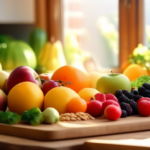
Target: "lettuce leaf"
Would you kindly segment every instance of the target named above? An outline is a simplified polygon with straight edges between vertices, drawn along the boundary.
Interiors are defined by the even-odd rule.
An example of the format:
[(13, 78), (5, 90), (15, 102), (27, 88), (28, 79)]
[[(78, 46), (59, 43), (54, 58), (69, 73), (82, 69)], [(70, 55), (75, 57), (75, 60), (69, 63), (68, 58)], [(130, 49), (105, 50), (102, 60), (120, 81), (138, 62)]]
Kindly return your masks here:
[(141, 76), (135, 80), (131, 82), (131, 87), (138, 89), (139, 86), (140, 88), (143, 84), (144, 83), (149, 83), (150, 85), (150, 76), (146, 75), (142, 76)]

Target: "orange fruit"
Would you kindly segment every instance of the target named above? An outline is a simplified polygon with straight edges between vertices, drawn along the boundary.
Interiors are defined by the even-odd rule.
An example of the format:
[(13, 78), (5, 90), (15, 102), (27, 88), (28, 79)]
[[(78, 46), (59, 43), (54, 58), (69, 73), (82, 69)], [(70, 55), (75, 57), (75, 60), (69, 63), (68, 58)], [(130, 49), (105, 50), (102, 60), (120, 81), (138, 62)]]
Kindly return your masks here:
[(78, 92), (78, 95), (87, 102), (91, 101), (90, 100), (95, 94), (100, 93), (99, 91), (93, 88), (84, 88), (82, 89)]
[(79, 95), (73, 90), (67, 87), (61, 86), (57, 87), (54, 88), (49, 91), (48, 92), (45, 96), (44, 101), (44, 109), (49, 108), (47, 107), (52, 107), (56, 109), (59, 113), (59, 114), (66, 113), (67, 111), (67, 104), (70, 100), (71, 99), (74, 97), (79, 97)]
[(20, 115), (25, 111), (35, 107), (42, 109), (44, 100), (44, 95), (42, 91), (35, 83), (29, 82), (21, 82), (13, 87), (10, 91), (8, 95), (8, 107), (10, 111), (17, 113)]
[(135, 80), (139, 77), (143, 75), (148, 75), (147, 71), (143, 69), (140, 65), (134, 64), (129, 65), (124, 71), (123, 74), (127, 76), (131, 82), (132, 81)]
[(78, 92), (82, 89), (87, 87), (91, 87), (91, 85), (92, 87), (91, 82), (89, 78), (85, 73), (78, 69), (74, 67), (68, 65), (64, 65), (66, 66), (63, 66), (57, 69), (53, 74), (51, 78), (53, 80), (62, 80), (64, 84), (65, 83), (68, 82), (68, 81), (72, 83), (70, 84), (65, 84), (65, 86), (70, 88), (77, 92)]
[(73, 98), (68, 102), (67, 107), (67, 111), (70, 113), (85, 112), (87, 107), (87, 104), (85, 100), (79, 97), (75, 97)]

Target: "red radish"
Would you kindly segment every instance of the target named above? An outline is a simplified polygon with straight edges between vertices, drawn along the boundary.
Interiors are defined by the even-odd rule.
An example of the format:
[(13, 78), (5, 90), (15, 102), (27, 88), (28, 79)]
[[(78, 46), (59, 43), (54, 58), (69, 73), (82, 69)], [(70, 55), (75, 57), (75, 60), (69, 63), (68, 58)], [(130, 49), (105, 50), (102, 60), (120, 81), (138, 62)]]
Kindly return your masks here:
[(106, 100), (105, 94), (99, 93), (98, 93), (94, 95), (94, 99), (100, 101), (101, 102), (105, 102)]
[(119, 103), (115, 102), (117, 101), (112, 100), (108, 100), (102, 103), (102, 115), (104, 113), (105, 109), (108, 105), (115, 105), (120, 107)]
[(122, 113), (121, 108), (115, 105), (110, 105), (108, 106), (107, 106), (104, 112), (104, 115), (107, 119), (112, 120), (118, 120), (121, 116)]
[(100, 101), (96, 100), (94, 100), (90, 101), (87, 105), (87, 108), (86, 112), (88, 113), (94, 117), (96, 117), (101, 116), (102, 112), (102, 103)]
[(118, 100), (115, 95), (108, 93), (109, 94), (105, 94), (106, 98), (106, 100), (110, 100), (110, 99), (115, 101), (119, 103)]
[(150, 98), (146, 97), (144, 97), (140, 98), (137, 102), (137, 104), (141, 101), (145, 100), (150, 101)]
[(138, 108), (139, 114), (143, 116), (148, 116), (146, 117), (150, 116), (150, 101), (146, 100), (141, 100), (138, 104)]

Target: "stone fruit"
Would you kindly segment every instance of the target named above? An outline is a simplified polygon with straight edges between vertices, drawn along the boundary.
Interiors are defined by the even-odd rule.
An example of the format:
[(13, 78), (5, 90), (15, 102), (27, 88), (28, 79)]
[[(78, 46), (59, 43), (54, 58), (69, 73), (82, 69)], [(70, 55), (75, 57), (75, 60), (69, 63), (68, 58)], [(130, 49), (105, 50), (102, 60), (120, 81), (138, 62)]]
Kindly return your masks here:
[(98, 93), (99, 93), (99, 91), (93, 88), (84, 88), (82, 89), (78, 92), (79, 96), (88, 102), (89, 102), (94, 95)]
[(48, 80), (43, 83), (41, 88), (44, 94), (45, 96), (46, 94), (49, 90), (50, 90), (55, 87), (58, 87), (60, 85), (58, 83), (52, 80)]
[(0, 89), (0, 111), (6, 111), (7, 107), (7, 97), (5, 93)]
[(31, 109), (35, 107), (36, 107), (42, 110), (43, 106), (44, 95), (41, 89), (35, 83), (29, 82), (21, 82), (13, 87), (10, 91), (8, 95), (8, 107), (10, 111), (18, 113), (19, 115), (23, 113), (23, 112)]
[(45, 109), (42, 114), (43, 114), (45, 124), (46, 123), (51, 123), (49, 124), (54, 123), (55, 123), (59, 121), (59, 113), (58, 112), (55, 108), (49, 107)]
[(138, 104), (138, 110), (139, 114), (143, 116), (148, 116), (146, 117), (150, 116), (150, 101), (148, 100), (141, 100)]
[(5, 71), (0, 70), (0, 89), (5, 90), (5, 83), (9, 76), (9, 75), (10, 74)]
[(93, 72), (89, 72), (88, 75), (90, 79), (92, 84), (92, 88), (95, 88), (96, 90), (96, 84), (99, 78), (103, 76), (104, 75), (106, 75), (106, 73), (102, 73), (95, 71), (91, 71)]
[(6, 83), (6, 89), (8, 93), (16, 84), (27, 81), (30, 82), (37, 84), (40, 88), (41, 86), (41, 81), (38, 75), (32, 68), (25, 66), (20, 66), (16, 68), (10, 73), (10, 74)]
[(105, 94), (106, 98), (106, 100), (113, 100), (117, 102), (118, 102), (118, 100), (116, 96), (112, 94), (108, 93), (109, 94)]
[(70, 100), (67, 105), (67, 111), (70, 113), (85, 112), (87, 108), (87, 104), (85, 100), (79, 97), (74, 97), (71, 99)]
[(97, 117), (102, 115), (102, 102), (101, 102), (97, 100), (93, 100), (91, 101), (87, 104), (87, 108), (86, 112), (93, 116), (93, 117)]
[(65, 83), (69, 81), (70, 82), (72, 83), (70, 84), (66, 84), (65, 86), (70, 88), (78, 93), (81, 89), (86, 88), (91, 88), (91, 82), (89, 78), (85, 73), (78, 69), (74, 67), (68, 65), (64, 65), (66, 66), (63, 66), (57, 69), (53, 74), (51, 78), (51, 79), (56, 81), (58, 80), (62, 80), (64, 84)]
[(106, 107), (104, 113), (104, 115), (107, 119), (112, 120), (118, 120), (121, 116), (122, 113), (121, 108), (115, 105), (110, 105)]
[(54, 88), (49, 91), (48, 92), (45, 96), (44, 101), (44, 109), (49, 108), (47, 107), (52, 107), (56, 109), (59, 113), (59, 114), (66, 113), (67, 111), (67, 104), (70, 100), (71, 99), (74, 97), (79, 97), (79, 95), (73, 90), (67, 87), (61, 86), (57, 87)]
[(101, 93), (98, 93), (94, 95), (94, 99), (100, 101), (101, 102), (105, 102), (106, 101), (106, 97), (105, 94)]
[(113, 100), (108, 100), (102, 103), (102, 115), (104, 112), (106, 107), (110, 105), (115, 105), (120, 107), (119, 103)]
[(122, 74), (116, 73), (112, 73), (110, 74), (102, 76), (97, 82), (96, 87), (96, 89), (100, 92), (106, 94), (108, 93), (115, 94), (115, 93), (117, 90), (121, 90), (125, 89), (129, 91), (131, 91), (131, 83), (127, 76), (126, 76)]

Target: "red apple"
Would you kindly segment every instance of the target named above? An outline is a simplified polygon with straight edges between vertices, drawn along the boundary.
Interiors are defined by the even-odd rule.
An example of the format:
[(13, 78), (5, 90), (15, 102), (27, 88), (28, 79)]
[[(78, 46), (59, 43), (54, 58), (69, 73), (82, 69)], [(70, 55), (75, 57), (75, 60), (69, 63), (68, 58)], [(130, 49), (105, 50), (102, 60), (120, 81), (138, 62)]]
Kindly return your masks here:
[(5, 93), (0, 89), (0, 111), (6, 111), (7, 107), (7, 97)]
[(41, 81), (39, 75), (31, 68), (27, 66), (20, 66), (16, 68), (10, 73), (10, 74), (7, 80), (6, 85), (6, 89), (8, 93), (16, 84), (27, 81), (32, 82), (36, 84), (40, 87), (41, 87), (42, 83), (41, 85)]
[(48, 80), (44, 82), (41, 88), (45, 96), (46, 94), (49, 90), (50, 90), (55, 87), (58, 87), (60, 85), (58, 83), (53, 80)]

